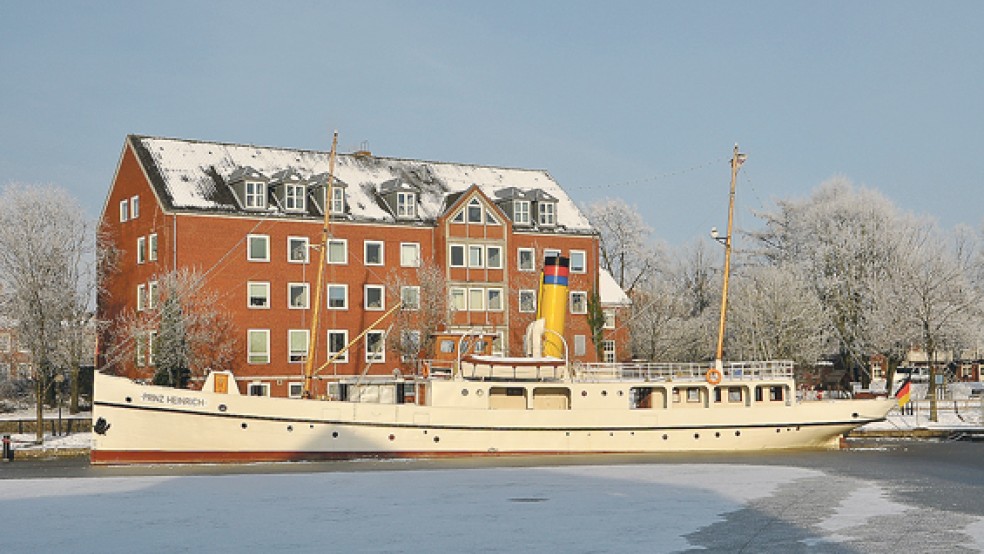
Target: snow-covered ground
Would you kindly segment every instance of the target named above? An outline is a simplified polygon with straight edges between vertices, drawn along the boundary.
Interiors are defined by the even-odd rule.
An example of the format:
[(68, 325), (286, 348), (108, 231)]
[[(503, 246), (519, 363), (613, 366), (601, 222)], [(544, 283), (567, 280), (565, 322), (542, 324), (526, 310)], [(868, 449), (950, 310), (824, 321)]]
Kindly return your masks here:
[[(75, 432), (58, 436), (52, 435), (46, 422), (43, 445), (35, 445), (36, 433), (11, 433), (11, 439), (16, 450), (57, 449), (80, 449), (89, 448), (92, 436), (90, 432)], [(0, 414), (0, 420), (34, 420), (36, 416), (35, 408), (23, 408), (12, 412)], [(71, 416), (63, 407), (62, 416), (63, 420), (73, 417), (90, 418), (91, 412), (82, 412)], [(57, 411), (45, 410), (44, 416), (46, 420), (57, 419)], [(67, 423), (63, 421), (63, 429), (67, 429)], [(77, 425), (72, 429), (78, 429)]]
[(679, 464), (379, 471), (260, 475), (120, 477), (2, 481), (0, 498), (0, 550), (9, 553), (78, 551), (101, 552), (241, 552), (245, 551), (334, 552), (672, 552), (695, 549), (722, 552), (918, 552), (984, 549), (984, 518), (920, 507), (898, 501), (883, 484), (856, 478), (832, 477), (821, 471), (794, 467), (718, 464)]

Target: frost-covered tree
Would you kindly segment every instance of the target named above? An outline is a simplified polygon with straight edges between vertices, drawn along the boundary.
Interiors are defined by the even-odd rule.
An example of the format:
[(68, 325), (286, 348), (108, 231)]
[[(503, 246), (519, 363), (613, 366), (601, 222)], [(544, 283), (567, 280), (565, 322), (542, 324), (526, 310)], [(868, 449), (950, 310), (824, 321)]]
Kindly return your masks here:
[(609, 271), (621, 288), (631, 297), (636, 288), (649, 277), (659, 264), (660, 249), (654, 245), (651, 227), (645, 223), (638, 210), (619, 199), (606, 199), (585, 206), (585, 212), (591, 223), (600, 235), (600, 243), (599, 247), (601, 267)]
[[(74, 357), (65, 352), (66, 345), (75, 342), (66, 339), (66, 332), (77, 328), (79, 316), (90, 308), (92, 290), (83, 284), (90, 279), (95, 247), (94, 225), (84, 216), (79, 203), (63, 189), (51, 186), (8, 185), (0, 193), (0, 312), (17, 322), (19, 340), (31, 352), (33, 372), (32, 377), (37, 403), (37, 441), (43, 441), (43, 400), (56, 374), (70, 369), (65, 364)], [(77, 378), (77, 367), (72, 374)]]
[(434, 334), (450, 319), (448, 301), (447, 278), (441, 269), (431, 260), (421, 262), (421, 266), (416, 269), (412, 277), (393, 271), (387, 277), (387, 288), (390, 294), (400, 299), (403, 303), (403, 307), (394, 314), (393, 329), (400, 338), (396, 347), (402, 358), (413, 360), (428, 357), (433, 347)]

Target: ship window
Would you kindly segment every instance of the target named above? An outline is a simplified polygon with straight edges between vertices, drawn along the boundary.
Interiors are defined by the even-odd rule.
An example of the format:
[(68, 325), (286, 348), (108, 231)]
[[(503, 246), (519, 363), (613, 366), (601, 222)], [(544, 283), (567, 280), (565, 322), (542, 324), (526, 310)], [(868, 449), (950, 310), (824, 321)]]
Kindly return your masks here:
[(697, 388), (687, 388), (686, 391), (687, 402), (700, 402), (700, 390)]
[(442, 339), (440, 342), (440, 352), (445, 353), (453, 353), (455, 350), (455, 342), (450, 339)]
[(742, 402), (742, 391), (740, 387), (728, 387), (728, 401), (732, 403), (738, 403)]
[(771, 401), (783, 401), (783, 386), (769, 386), (770, 398)]

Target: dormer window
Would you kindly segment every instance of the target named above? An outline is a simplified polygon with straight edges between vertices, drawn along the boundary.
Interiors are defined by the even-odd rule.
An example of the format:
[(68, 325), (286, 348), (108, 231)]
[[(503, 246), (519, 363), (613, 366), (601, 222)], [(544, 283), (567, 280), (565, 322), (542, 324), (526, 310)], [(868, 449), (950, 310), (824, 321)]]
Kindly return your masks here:
[(305, 211), (306, 207), (305, 198), (306, 200), (306, 187), (302, 184), (286, 184), (284, 192), (284, 209), (288, 211)]
[(262, 209), (266, 207), (266, 184), (262, 182), (248, 181), (245, 184), (245, 200), (244, 204), (247, 209)]
[(401, 191), (397, 193), (397, 218), (412, 218), (416, 217), (416, 194), (413, 192), (407, 192)]
[(345, 204), (344, 199), (345, 189), (336, 185), (332, 187), (330, 207), (331, 213), (336, 214), (344, 213), (344, 206)]
[(552, 202), (538, 202), (539, 214), (539, 226), (551, 227), (556, 225), (556, 203)]
[(530, 202), (525, 200), (517, 200), (513, 202), (513, 222), (517, 225), (525, 225), (527, 226), (531, 224), (530, 217)]

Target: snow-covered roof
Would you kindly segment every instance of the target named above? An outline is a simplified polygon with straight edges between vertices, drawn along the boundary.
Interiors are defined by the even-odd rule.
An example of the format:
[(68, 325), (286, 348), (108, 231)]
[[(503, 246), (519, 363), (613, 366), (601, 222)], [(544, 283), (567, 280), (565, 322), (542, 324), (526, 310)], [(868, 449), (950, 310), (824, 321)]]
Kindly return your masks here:
[(600, 301), (603, 306), (627, 306), (631, 305), (631, 301), (609, 272), (603, 268), (599, 268), (599, 297)]
[[(585, 233), (594, 232), (588, 220), (558, 183), (544, 170), (521, 169), (380, 157), (359, 153), (337, 155), (335, 177), (345, 185), (347, 216), (356, 221), (396, 222), (396, 218), (381, 199), (381, 186), (385, 184), (387, 190), (419, 190), (417, 213), (422, 221), (432, 221), (441, 216), (448, 196), (462, 193), (474, 184), (491, 198), (497, 198), (497, 192), (514, 188), (534, 195), (538, 198), (557, 200), (557, 226), (546, 231)], [(294, 170), (307, 179), (328, 171), (329, 152), (130, 135), (129, 139), (166, 210), (235, 213), (242, 211), (228, 183), (231, 176), (248, 168), (268, 178), (286, 170)], [(298, 217), (282, 212), (272, 205), (266, 214), (271, 216)], [(320, 215), (309, 211), (310, 216)]]

